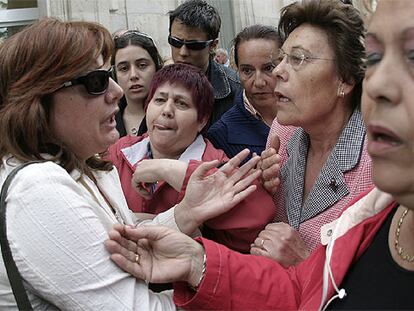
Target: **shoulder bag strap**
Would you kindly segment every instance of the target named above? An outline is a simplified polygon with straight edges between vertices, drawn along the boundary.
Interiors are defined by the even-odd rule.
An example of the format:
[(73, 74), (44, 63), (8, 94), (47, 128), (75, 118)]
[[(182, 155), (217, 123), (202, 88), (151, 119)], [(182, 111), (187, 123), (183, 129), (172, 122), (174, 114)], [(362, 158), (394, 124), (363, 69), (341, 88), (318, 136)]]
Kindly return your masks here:
[(35, 163), (40, 163), (32, 161), (23, 164), (16, 168), (9, 174), (4, 183), (1, 190), (0, 199), (0, 242), (3, 259), (5, 265), (12, 290), (19, 310), (33, 310), (29, 300), (25, 289), (23, 285), (22, 278), (18, 270), (14, 261), (8, 241), (7, 235), (6, 220), (6, 201), (5, 201), (9, 185), (15, 176), (18, 172), (20, 170), (28, 165)]

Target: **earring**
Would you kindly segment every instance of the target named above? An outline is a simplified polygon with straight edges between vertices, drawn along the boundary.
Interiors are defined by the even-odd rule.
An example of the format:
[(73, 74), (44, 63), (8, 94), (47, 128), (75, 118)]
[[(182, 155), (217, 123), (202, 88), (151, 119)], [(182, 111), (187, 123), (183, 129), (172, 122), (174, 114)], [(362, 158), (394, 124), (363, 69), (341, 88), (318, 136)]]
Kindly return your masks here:
[(338, 87), (338, 96), (343, 98), (345, 95), (344, 88), (343, 90), (343, 85), (341, 82), (340, 85)]

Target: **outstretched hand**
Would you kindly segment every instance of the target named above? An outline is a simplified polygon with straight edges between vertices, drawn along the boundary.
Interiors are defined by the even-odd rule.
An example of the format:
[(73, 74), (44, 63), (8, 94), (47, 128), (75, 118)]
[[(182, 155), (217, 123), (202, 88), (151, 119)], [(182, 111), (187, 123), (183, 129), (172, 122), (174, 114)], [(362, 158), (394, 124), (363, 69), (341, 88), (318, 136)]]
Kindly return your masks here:
[(260, 158), (257, 156), (251, 159), (239, 168), (239, 164), (249, 155), (249, 150), (245, 149), (212, 174), (208, 175), (208, 171), (217, 166), (219, 161), (202, 163), (194, 172), (189, 180), (186, 191), (185, 196), (175, 210), (175, 218), (180, 230), (186, 233), (191, 232), (207, 220), (222, 214), (228, 211), (256, 190), (256, 185), (250, 185), (254, 180), (260, 176), (261, 171), (254, 169)]
[(141, 279), (154, 283), (164, 283), (178, 281), (185, 281), (195, 286), (200, 278), (202, 271), (204, 250), (201, 245), (189, 237), (177, 231), (165, 227), (157, 226), (142, 226), (135, 228), (118, 224), (109, 232), (109, 239), (105, 243), (107, 250), (112, 254), (111, 259), (121, 268), (137, 278)]

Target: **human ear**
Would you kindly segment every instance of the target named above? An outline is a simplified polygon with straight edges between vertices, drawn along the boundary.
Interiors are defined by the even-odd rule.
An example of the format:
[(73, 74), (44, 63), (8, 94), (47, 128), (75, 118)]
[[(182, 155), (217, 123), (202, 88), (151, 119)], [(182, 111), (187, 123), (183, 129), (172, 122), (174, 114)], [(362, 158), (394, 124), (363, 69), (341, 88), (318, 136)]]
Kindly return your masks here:
[(202, 130), (207, 124), (209, 120), (208, 117), (205, 117), (201, 122), (199, 122), (198, 128), (198, 132), (199, 134)]
[(337, 92), (337, 96), (343, 98), (350, 93), (351, 93), (355, 85), (355, 82), (353, 81), (349, 82), (345, 82), (341, 80), (339, 83)]
[(217, 37), (209, 46), (210, 55), (211, 54), (215, 54), (215, 50), (217, 49), (219, 40)]

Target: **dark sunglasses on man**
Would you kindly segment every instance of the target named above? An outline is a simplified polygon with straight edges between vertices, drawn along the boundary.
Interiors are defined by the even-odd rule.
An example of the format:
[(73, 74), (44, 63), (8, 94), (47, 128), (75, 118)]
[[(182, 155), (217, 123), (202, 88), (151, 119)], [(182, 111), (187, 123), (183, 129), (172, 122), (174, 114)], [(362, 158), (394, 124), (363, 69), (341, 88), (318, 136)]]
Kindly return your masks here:
[(64, 83), (61, 88), (69, 87), (81, 84), (85, 86), (87, 92), (91, 95), (100, 95), (106, 92), (109, 84), (109, 78), (113, 78), (113, 69), (112, 67), (108, 70), (104, 70), (100, 69), (98, 70), (92, 71), (83, 76), (81, 76)]
[(188, 40), (190, 41), (183, 40), (173, 37), (170, 35), (168, 38), (168, 43), (172, 46), (176, 48), (181, 48), (184, 44), (188, 49), (193, 50), (201, 50), (205, 48), (211, 44), (214, 40), (200, 41), (192, 40)]

